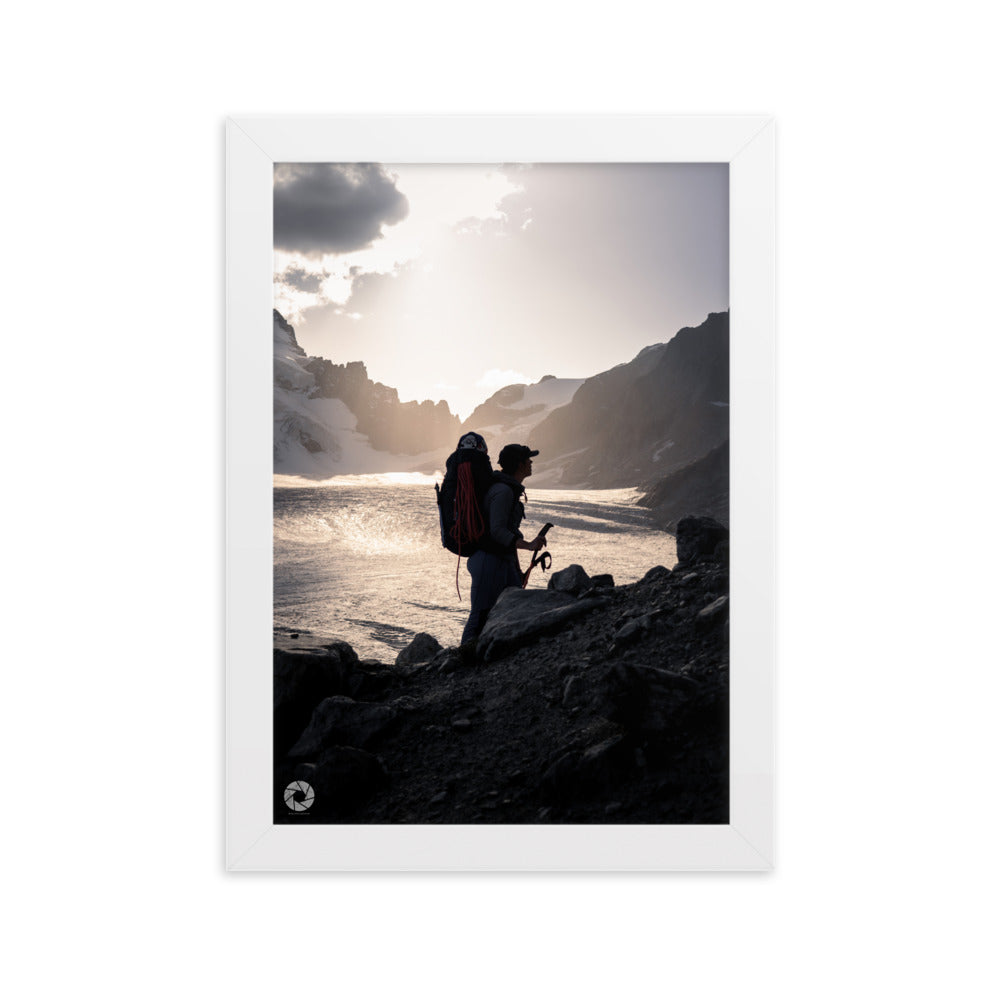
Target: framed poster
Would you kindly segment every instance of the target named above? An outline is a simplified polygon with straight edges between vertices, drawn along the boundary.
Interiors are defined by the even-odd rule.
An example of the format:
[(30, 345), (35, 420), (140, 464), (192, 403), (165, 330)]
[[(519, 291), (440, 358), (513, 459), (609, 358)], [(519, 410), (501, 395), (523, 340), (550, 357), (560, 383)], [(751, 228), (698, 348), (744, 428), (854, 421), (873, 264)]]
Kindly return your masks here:
[(230, 870), (767, 870), (773, 865), (774, 464), (774, 124), (768, 117), (580, 117), (235, 118), (227, 122), (227, 863)]

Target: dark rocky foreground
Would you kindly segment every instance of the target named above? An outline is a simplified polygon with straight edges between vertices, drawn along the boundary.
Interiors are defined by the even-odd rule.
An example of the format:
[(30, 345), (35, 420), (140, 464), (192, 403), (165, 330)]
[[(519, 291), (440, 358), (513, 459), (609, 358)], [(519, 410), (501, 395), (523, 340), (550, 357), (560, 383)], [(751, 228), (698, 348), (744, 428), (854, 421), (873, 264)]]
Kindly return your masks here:
[(728, 704), (729, 676), (728, 530), (710, 518), (684, 518), (677, 527), (678, 565), (653, 568), (638, 583), (616, 587), (609, 576), (590, 577), (578, 566), (553, 574), (547, 591), (508, 589), (495, 607), (475, 650), (443, 649), (431, 636), (418, 635), (391, 665), (360, 659), (346, 643), (285, 644), (274, 650), (274, 821), (287, 823), (728, 823), (729, 814)]

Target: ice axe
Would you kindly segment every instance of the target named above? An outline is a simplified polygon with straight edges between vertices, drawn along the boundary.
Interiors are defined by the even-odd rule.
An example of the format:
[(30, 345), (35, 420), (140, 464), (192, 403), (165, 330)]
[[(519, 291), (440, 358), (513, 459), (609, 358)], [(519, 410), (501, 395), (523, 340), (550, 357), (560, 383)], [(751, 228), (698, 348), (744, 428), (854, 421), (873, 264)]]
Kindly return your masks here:
[[(552, 560), (551, 554), (546, 551), (540, 549), (534, 553), (530, 564), (523, 576), (522, 585), (522, 589), (526, 589), (529, 577), (532, 570), (536, 565), (541, 565), (543, 572), (547, 572), (551, 564)], [(544, 539), (549, 529), (553, 527), (553, 523), (545, 523), (539, 534), (540, 538)]]

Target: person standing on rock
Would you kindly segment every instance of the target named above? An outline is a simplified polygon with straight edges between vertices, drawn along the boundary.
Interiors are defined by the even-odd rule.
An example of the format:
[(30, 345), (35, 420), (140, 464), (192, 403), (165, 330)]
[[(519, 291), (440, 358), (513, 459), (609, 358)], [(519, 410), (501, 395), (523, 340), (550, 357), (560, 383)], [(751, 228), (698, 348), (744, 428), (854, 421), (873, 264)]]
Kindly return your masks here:
[(505, 588), (522, 586), (522, 576), (516, 550), (536, 552), (546, 545), (544, 535), (538, 535), (531, 542), (525, 541), (519, 529), (525, 512), (523, 481), (532, 474), (532, 460), (539, 452), (521, 444), (508, 444), (499, 453), (500, 472), (494, 473), (494, 482), (485, 495), (484, 514), (488, 522), (488, 537), (484, 545), (468, 558), (468, 569), (472, 577), (471, 594), (471, 612), (462, 637), (462, 647), (474, 643), (485, 624), (488, 614)]

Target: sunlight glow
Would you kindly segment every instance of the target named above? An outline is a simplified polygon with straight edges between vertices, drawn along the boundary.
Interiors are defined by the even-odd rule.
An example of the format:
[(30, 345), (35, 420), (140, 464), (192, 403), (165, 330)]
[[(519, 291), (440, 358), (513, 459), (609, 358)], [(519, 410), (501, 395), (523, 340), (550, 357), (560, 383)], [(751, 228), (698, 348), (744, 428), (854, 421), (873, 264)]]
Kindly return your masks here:
[(534, 381), (530, 377), (518, 371), (507, 369), (505, 370), (494, 368), (485, 372), (474, 384), (478, 387), (494, 391), (506, 386), (516, 384), (527, 384)]

